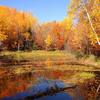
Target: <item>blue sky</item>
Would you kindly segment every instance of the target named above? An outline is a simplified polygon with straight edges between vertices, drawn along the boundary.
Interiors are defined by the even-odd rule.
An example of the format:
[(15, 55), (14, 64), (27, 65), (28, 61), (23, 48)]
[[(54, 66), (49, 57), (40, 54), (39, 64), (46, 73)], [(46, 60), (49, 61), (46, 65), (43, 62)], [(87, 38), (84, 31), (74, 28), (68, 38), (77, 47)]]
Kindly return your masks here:
[(32, 14), (38, 18), (40, 22), (52, 21), (56, 21), (54, 20), (58, 21), (62, 20), (64, 17), (65, 16), (67, 15), (67, 8), (70, 0), (0, 0), (0, 5), (6, 6), (10, 7), (15, 8), (18, 10), (24, 11), (28, 11), (32, 12)]

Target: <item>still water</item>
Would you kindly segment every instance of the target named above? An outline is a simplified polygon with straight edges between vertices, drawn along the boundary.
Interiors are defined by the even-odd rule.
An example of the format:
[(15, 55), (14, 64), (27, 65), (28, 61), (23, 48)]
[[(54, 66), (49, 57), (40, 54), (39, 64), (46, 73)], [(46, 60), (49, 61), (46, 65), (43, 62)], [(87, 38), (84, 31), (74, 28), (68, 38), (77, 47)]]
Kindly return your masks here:
[[(56, 80), (39, 79), (37, 84), (34, 85), (30, 87), (30, 88), (23, 92), (17, 93), (15, 96), (11, 96), (5, 97), (1, 100), (24, 100), (22, 99), (27, 100), (72, 100), (72, 98), (69, 94), (64, 92), (60, 92), (60, 91), (58, 92), (59, 89), (62, 89), (66, 87), (74, 87), (70, 84), (65, 85), (63, 82)], [(56, 90), (55, 94), (54, 91), (54, 90)], [(56, 93), (57, 92), (59, 93)], [(41, 94), (43, 95), (40, 95)]]
[[(46, 67), (50, 67), (51, 69), (43, 67), (44, 66), (43, 64), (37, 63), (36, 68), (32, 67), (28, 67), (27, 63), (26, 65), (22, 67), (23, 66), (11, 66), (11, 69), (14, 68), (14, 72), (15, 70), (16, 74), (11, 73), (11, 72), (9, 69), (7, 73), (7, 69), (6, 67), (5, 69), (6, 71), (2, 71), (2, 69), (0, 70), (2, 74), (3, 72), (5, 73), (1, 75), (3, 76), (1, 77), (0, 75), (0, 100), (21, 100), (26, 97), (31, 95), (32, 97), (34, 88), (33, 87), (37, 85), (37, 80), (38, 82), (41, 78), (49, 80), (53, 80), (56, 81), (57, 79), (57, 84), (59, 84), (59, 82), (62, 82), (62, 84), (66, 85), (70, 83), (78, 83), (78, 85), (82, 85), (81, 84), (79, 80), (81, 80), (81, 77), (77, 76), (78, 75), (84, 71), (72, 70), (73, 66), (70, 66), (66, 65), (67, 70), (63, 70), (63, 65), (54, 65), (53, 67), (51, 63), (47, 61), (46, 64), (47, 64)], [(86, 88), (84, 88), (77, 86), (79, 87), (70, 90), (60, 91), (56, 93), (45, 95), (47, 96), (42, 96), (39, 98), (34, 98), (34, 100), (88, 100), (90, 99), (84, 99), (84, 97), (88, 98), (89, 95), (92, 96), (89, 94), (86, 93), (91, 92), (91, 94), (93, 94), (92, 97), (94, 97), (95, 92), (97, 88), (93, 91), (89, 90)], [(45, 82), (43, 82), (41, 86), (36, 86), (40, 89), (47, 89)], [(19, 70), (20, 68), (20, 72), (26, 71), (25, 73), (18, 74)], [(35, 92), (40, 92), (40, 90), (36, 89)], [(76, 68), (80, 68), (79, 66), (74, 66)], [(84, 67), (85, 66), (81, 66), (81, 69)], [(37, 65), (41, 64), (39, 65), (41, 66), (37, 66)], [(28, 73), (27, 71), (25, 70), (28, 70)], [(31, 68), (31, 72), (30, 70)], [(85, 86), (87, 87), (87, 85)], [(27, 100), (29, 100), (28, 98)], [(33, 100), (32, 98), (31, 100)], [(93, 100), (95, 100), (94, 98)], [(53, 69), (54, 68), (56, 69)], [(60, 68), (62, 69), (59, 69)], [(86, 90), (87, 89), (87, 92)], [(85, 93), (85, 96), (84, 95)]]
[[(47, 79), (57, 81), (55, 80), (59, 80), (56, 82), (59, 86), (57, 87), (61, 87), (63, 83), (64, 84), (66, 84), (62, 81), (67, 81), (68, 78), (69, 80), (70, 75), (72, 72), (73, 71), (68, 71), (52, 70), (47, 70), (42, 71), (35, 71), (31, 73), (31, 72), (19, 75), (15, 75), (14, 77), (14, 75), (10, 77), (4, 77), (4, 78), (0, 80), (0, 96), (1, 100), (19, 100), (29, 95), (33, 95), (32, 92), (33, 94), (32, 90), (31, 92), (28, 92), (34, 88), (32, 87), (37, 85), (37, 81), (40, 81), (41, 78), (41, 77)], [(55, 100), (72, 100), (71, 94), (70, 96), (68, 92), (60, 92), (58, 93), (54, 93), (54, 94), (43, 97), (36, 99), (34, 100), (52, 100), (50, 99)], [(37, 89), (41, 89), (49, 88), (47, 87), (45, 82), (42, 83), (40, 82), (40, 85), (36, 86), (38, 87), (35, 92), (37, 91), (40, 92), (40, 90)], [(62, 84), (59, 83), (62, 82)], [(75, 73), (74, 71), (73, 73)]]

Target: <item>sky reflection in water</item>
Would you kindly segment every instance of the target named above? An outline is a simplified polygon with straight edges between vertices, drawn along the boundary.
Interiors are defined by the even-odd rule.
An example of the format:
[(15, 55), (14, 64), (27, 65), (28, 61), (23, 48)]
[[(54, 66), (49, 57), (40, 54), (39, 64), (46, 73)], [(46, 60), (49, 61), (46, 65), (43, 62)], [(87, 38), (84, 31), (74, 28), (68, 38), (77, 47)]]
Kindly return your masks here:
[[(14, 96), (6, 97), (3, 99), (1, 100), (23, 100), (21, 99), (28, 97), (26, 96), (31, 96), (39, 93), (43, 93), (46, 92), (52, 88), (52, 87), (57, 89), (60, 88), (64, 88), (65, 86), (63, 82), (56, 80), (52, 81), (46, 80), (42, 79), (44, 80), (40, 80), (36, 85), (34, 85), (27, 90), (27, 91), (19, 93)], [(66, 93), (63, 92), (59, 92), (61, 93), (57, 93), (52, 95), (45, 96), (34, 100), (72, 100), (71, 96)], [(70, 87), (70, 85), (65, 85), (68, 87)]]

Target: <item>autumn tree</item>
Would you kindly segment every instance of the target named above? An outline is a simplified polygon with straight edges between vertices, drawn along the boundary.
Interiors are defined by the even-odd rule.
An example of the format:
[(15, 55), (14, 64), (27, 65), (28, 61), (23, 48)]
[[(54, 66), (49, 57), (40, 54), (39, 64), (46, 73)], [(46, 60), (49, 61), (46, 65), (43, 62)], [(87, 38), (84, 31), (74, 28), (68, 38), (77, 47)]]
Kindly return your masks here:
[(19, 49), (17, 50), (25, 48), (25, 46), (27, 43), (30, 37), (31, 34), (31, 38), (33, 33), (33, 28), (37, 22), (36, 18), (34, 17), (29, 13), (19, 12), (15, 9), (2, 6), (0, 6), (0, 34), (3, 34), (1, 35), (0, 36), (0, 37), (4, 37), (4, 40), (6, 36), (7, 37), (5, 41), (3, 41), (3, 47), (5, 47), (9, 50), (14, 50)]
[(71, 32), (73, 23), (72, 22), (72, 18), (68, 16), (66, 16), (60, 23), (61, 26), (63, 30), (64, 42), (64, 48), (68, 50), (69, 48), (68, 44), (68, 40), (70, 37), (69, 36)]
[[(84, 29), (83, 32), (84, 33), (85, 33), (85, 36), (87, 38), (87, 42), (89, 42), (88, 45), (89, 50), (90, 48), (90, 52), (96, 51), (97, 53), (100, 49), (99, 42), (99, 32), (100, 32), (98, 27), (100, 26), (99, 24), (100, 22), (99, 18), (100, 16), (99, 12), (98, 12), (100, 8), (99, 5), (99, 0), (94, 0), (96, 1), (92, 0), (71, 0), (71, 2), (69, 8), (69, 13), (68, 11), (69, 15), (74, 19), (72, 20), (76, 22), (75, 23), (76, 26), (80, 24), (81, 26), (82, 24), (87, 27), (88, 27), (87, 31), (88, 32), (84, 32)], [(80, 33), (82, 33), (79, 31), (82, 31), (82, 30), (77, 31)]]
[[(54, 49), (55, 50), (64, 48), (64, 30), (62, 26), (61, 27), (60, 22), (59, 22), (53, 21), (55, 22), (49, 22), (42, 24), (42, 33), (44, 40), (52, 40), (51, 46), (50, 44), (52, 51)], [(51, 39), (48, 39), (49, 36)]]
[(49, 50), (51, 45), (52, 45), (52, 39), (51, 35), (48, 34), (45, 40), (46, 48), (46, 50)]

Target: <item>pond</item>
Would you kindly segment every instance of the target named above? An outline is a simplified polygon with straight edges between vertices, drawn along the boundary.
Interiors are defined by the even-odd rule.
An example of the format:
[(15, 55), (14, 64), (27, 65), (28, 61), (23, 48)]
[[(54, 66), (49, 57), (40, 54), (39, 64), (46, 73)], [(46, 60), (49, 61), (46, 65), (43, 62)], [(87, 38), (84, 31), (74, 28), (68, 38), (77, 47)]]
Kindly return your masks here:
[[(72, 89), (70, 89), (58, 92), (51, 95), (42, 96), (39, 98), (34, 100), (92, 100), (92, 99), (88, 98), (88, 94), (89, 89), (86, 90), (88, 83), (85, 84), (85, 80), (89, 80), (90, 82), (89, 78), (91, 77), (91, 78), (95, 76), (94, 73), (95, 72), (91, 72), (79, 70), (72, 70), (71, 68), (73, 67), (78, 68), (78, 66), (73, 66), (75, 65), (70, 66), (66, 64), (60, 64), (60, 65), (56, 63), (56, 65), (54, 65), (50, 63), (49, 64), (48, 61), (45, 64), (48, 64), (44, 66), (44, 64), (39, 62), (36, 64), (35, 62), (36, 67), (31, 66), (26, 64), (22, 65), (12, 65), (4, 67), (1, 67), (1, 69), (2, 73), (4, 69), (4, 76), (0, 77), (0, 100), (21, 100), (17, 98), (21, 96), (23, 97), (28, 95), (28, 93), (26, 91), (30, 89), (30, 87), (34, 86), (38, 83), (36, 82), (41, 79), (41, 78), (51, 80), (56, 80), (60, 81), (64, 84), (77, 84), (78, 86), (76, 88)], [(94, 92), (91, 92), (92, 96), (93, 98), (95, 94), (92, 94), (96, 91), (97, 87), (96, 88), (95, 90), (94, 88)], [(97, 82), (100, 82), (100, 77), (98, 79), (99, 81)], [(67, 70), (65, 67), (65, 65), (68, 68)], [(71, 67), (70, 69), (69, 71), (69, 67)], [(83, 68), (83, 66), (80, 67)], [(96, 100), (94, 98), (93, 100)], [(16, 98), (18, 99), (13, 99)], [(5, 70), (6, 68), (6, 72)], [(40, 66), (37, 66), (38, 65)], [(97, 85), (98, 87), (98, 84)]]
[(3, 98), (2, 100), (24, 100), (22, 99), (27, 100), (34, 100), (32, 99), (37, 100), (51, 100), (49, 99), (55, 100), (59, 100), (63, 99), (72, 100), (72, 97), (67, 93), (61, 92), (63, 91), (70, 88), (76, 88), (76, 85), (72, 84), (66, 84), (66, 85), (62, 82), (58, 80), (50, 80), (42, 78), (43, 79), (39, 79), (37, 83), (37, 84), (34, 85), (29, 88), (25, 91), (18, 93), (14, 96), (11, 96)]

